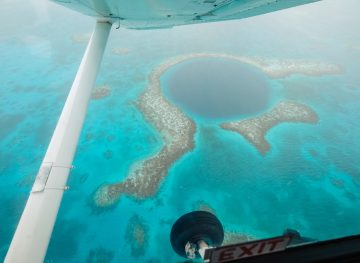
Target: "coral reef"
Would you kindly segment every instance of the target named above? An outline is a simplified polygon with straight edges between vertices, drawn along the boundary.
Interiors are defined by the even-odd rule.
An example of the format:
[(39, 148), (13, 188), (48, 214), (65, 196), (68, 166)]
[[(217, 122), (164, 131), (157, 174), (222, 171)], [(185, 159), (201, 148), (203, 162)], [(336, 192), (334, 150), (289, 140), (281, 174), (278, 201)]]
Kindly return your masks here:
[(94, 89), (91, 95), (91, 99), (98, 100), (108, 96), (111, 94), (111, 89), (109, 85), (105, 85), (98, 87)]
[(159, 151), (152, 156), (136, 163), (131, 167), (128, 177), (122, 182), (114, 184), (101, 186), (96, 192), (94, 198), (95, 204), (99, 206), (110, 206), (116, 203), (121, 194), (127, 194), (135, 197), (141, 199), (156, 195), (162, 181), (166, 176), (172, 164), (186, 153), (194, 148), (195, 123), (190, 119), (179, 109), (168, 102), (161, 93), (160, 80), (160, 76), (170, 67), (179, 62), (176, 60), (165, 63), (156, 68), (149, 76), (149, 86), (141, 96), (137, 104), (139, 108), (147, 120), (152, 123), (161, 134), (164, 145)]
[[(171, 165), (184, 155), (195, 147), (194, 136), (196, 129), (195, 123), (179, 109), (166, 100), (161, 91), (160, 77), (171, 67), (186, 60), (198, 58), (213, 58), (232, 59), (255, 66), (264, 72), (270, 78), (282, 78), (294, 74), (301, 74), (313, 76), (318, 76), (326, 74), (338, 74), (342, 72), (342, 68), (336, 65), (317, 61), (299, 60), (283, 60), (258, 58), (225, 54), (201, 53), (196, 53), (172, 58), (156, 67), (148, 77), (148, 86), (137, 102), (138, 107), (147, 119), (160, 133), (163, 140), (163, 147), (156, 153), (148, 158), (139, 161), (132, 165), (128, 175), (123, 182), (101, 185), (95, 193), (93, 198), (95, 205), (102, 207), (111, 206), (115, 204), (123, 193), (139, 199), (147, 198), (155, 195), (159, 189), (161, 183), (166, 176)], [(315, 123), (318, 119), (317, 115), (307, 106), (293, 102), (285, 101), (278, 104), (273, 110), (259, 117), (243, 121), (227, 123), (221, 125), (224, 129), (236, 131), (241, 134), (257, 147), (260, 152), (264, 153), (268, 151), (270, 146), (265, 137), (266, 132), (272, 127), (282, 122), (302, 122)]]
[(88, 255), (86, 259), (86, 263), (111, 263), (114, 257), (114, 252), (106, 249), (102, 247), (98, 247), (98, 248), (90, 250)]
[(209, 204), (202, 200), (198, 200), (200, 201), (195, 202), (192, 207), (194, 211), (200, 210), (198, 211), (204, 211), (209, 212), (215, 215), (216, 214), (215, 211)]
[(231, 244), (247, 242), (255, 239), (256, 238), (234, 231), (225, 231), (224, 236), (224, 240), (222, 244), (223, 245), (227, 245)]
[(237, 132), (243, 136), (251, 143), (263, 154), (270, 150), (270, 146), (269, 142), (265, 138), (266, 133), (273, 127), (279, 124), (284, 122), (303, 123), (318, 123), (318, 117), (316, 113), (309, 107), (303, 104), (298, 103), (290, 101), (281, 101), (271, 110), (257, 117), (249, 119), (225, 123), (220, 125), (223, 129)]
[(138, 257), (144, 255), (146, 251), (146, 249), (148, 245), (148, 227), (144, 222), (144, 220), (137, 215), (135, 215), (131, 217), (127, 227), (125, 235), (125, 239), (129, 244), (131, 248), (131, 253), (134, 257)]

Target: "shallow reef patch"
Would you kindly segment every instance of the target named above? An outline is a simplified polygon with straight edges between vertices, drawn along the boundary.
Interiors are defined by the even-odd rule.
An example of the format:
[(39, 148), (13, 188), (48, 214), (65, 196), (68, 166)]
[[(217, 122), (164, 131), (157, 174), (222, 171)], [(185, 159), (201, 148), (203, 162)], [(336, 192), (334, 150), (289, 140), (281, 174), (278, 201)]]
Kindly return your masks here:
[(16, 128), (16, 126), (22, 122), (26, 117), (26, 115), (20, 114), (10, 114), (8, 115), (2, 115), (0, 116), (1, 120), (0, 133), (0, 138), (4, 139), (7, 135), (11, 134)]
[(113, 158), (113, 151), (109, 150), (105, 150), (107, 151), (103, 152), (103, 157), (107, 160), (109, 160)]
[(196, 211), (205, 211), (211, 213), (215, 215), (216, 213), (214, 208), (213, 208), (207, 203), (203, 200), (198, 200), (200, 201), (196, 201), (192, 206), (193, 210)]
[(86, 228), (84, 224), (78, 221), (74, 220), (60, 220), (55, 226), (54, 231), (52, 236), (57, 238), (52, 238), (49, 247), (47, 254), (47, 257), (50, 261), (54, 258), (63, 260), (67, 261), (72, 259), (76, 254), (78, 250), (78, 238), (85, 232)]
[(144, 219), (139, 216), (135, 214), (135, 215), (130, 218), (126, 231), (125, 235), (125, 239), (129, 244), (131, 248), (131, 252), (132, 256), (137, 257), (139, 257), (145, 254), (148, 246), (148, 238), (149, 240), (148, 234), (149, 228), (147, 224), (145, 223)]
[(98, 100), (107, 97), (111, 95), (111, 89), (109, 85), (103, 85), (98, 87), (97, 87), (93, 90), (91, 95), (91, 99), (96, 100)]
[(102, 247), (97, 247), (99, 248), (92, 249), (90, 250), (86, 259), (86, 263), (109, 263), (113, 261), (114, 255), (115, 254), (114, 251), (108, 250)]
[(240, 134), (258, 149), (260, 153), (264, 154), (270, 150), (270, 143), (266, 140), (265, 136), (268, 131), (275, 126), (285, 122), (298, 123), (317, 123), (319, 119), (315, 111), (312, 110), (309, 106), (291, 101), (281, 101), (270, 111), (256, 117), (244, 120), (223, 123), (220, 125), (223, 129), (236, 132)]
[(235, 231), (225, 231), (224, 236), (224, 240), (222, 244), (223, 245), (227, 245), (231, 244), (242, 243), (254, 240), (257, 238)]

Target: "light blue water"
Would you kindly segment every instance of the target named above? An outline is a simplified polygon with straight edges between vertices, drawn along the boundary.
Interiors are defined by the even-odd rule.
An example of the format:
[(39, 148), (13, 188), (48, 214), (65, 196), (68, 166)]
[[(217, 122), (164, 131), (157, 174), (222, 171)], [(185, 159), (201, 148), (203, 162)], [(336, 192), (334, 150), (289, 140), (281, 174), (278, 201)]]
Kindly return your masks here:
[[(281, 234), (285, 228), (295, 228), (305, 236), (325, 239), (360, 233), (360, 164), (360, 142), (358, 138), (360, 131), (360, 79), (359, 75), (360, 45), (359, 25), (354, 1), (350, 1), (341, 14), (334, 10), (335, 3), (324, 2), (319, 9), (305, 9), (235, 22), (181, 27), (170, 30), (146, 31), (112, 30), (97, 83), (111, 85), (111, 96), (91, 102), (74, 163), (76, 167), (71, 173), (69, 180), (70, 190), (65, 193), (46, 259), (47, 262), (116, 262), (183, 262), (171, 249), (169, 239), (171, 224), (181, 215), (192, 210), (201, 202), (210, 205), (224, 225), (225, 229), (260, 238)], [(155, 66), (173, 56), (198, 52), (214, 52), (274, 58), (291, 58), (314, 59), (340, 64), (346, 71), (338, 76), (308, 77), (298, 75), (271, 82), (273, 101), (286, 98), (310, 105), (318, 114), (320, 119), (319, 125), (283, 124), (271, 129), (267, 137), (273, 148), (266, 156), (260, 155), (253, 146), (237, 134), (221, 130), (216, 123), (192, 116), (197, 123), (196, 148), (173, 165), (155, 198), (140, 202), (124, 196), (114, 209), (102, 212), (93, 207), (91, 198), (98, 186), (105, 182), (116, 182), (125, 178), (130, 165), (156, 151), (162, 143), (159, 134), (144, 118), (134, 103), (147, 84), (147, 77)], [(91, 32), (93, 20), (51, 5), (47, 17), (28, 3), (13, 1), (0, 11), (4, 26), (0, 28), (0, 177), (0, 259), (4, 257), (27, 197), (85, 48), (85, 43), (76, 43), (71, 40), (73, 34)], [(133, 255), (125, 235), (130, 221), (136, 213), (143, 222), (148, 232), (143, 255)], [(118, 47), (130, 49), (128, 54), (114, 55), (111, 50)]]

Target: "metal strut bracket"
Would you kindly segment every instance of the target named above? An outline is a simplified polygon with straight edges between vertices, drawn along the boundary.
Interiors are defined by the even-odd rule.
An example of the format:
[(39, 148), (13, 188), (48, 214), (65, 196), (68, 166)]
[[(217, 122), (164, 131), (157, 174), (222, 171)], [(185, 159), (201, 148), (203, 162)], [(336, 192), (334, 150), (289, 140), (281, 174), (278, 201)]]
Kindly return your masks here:
[(49, 163), (43, 163), (40, 168), (38, 173), (35, 179), (35, 181), (32, 188), (31, 193), (37, 193), (42, 192), (46, 189), (52, 189), (65, 190), (69, 189), (69, 187), (65, 185), (57, 186), (58, 187), (51, 186), (53, 187), (47, 187), (46, 185), (51, 172), (53, 168), (59, 168), (66, 169), (70, 170), (74, 168), (73, 164), (72, 166), (59, 164)]

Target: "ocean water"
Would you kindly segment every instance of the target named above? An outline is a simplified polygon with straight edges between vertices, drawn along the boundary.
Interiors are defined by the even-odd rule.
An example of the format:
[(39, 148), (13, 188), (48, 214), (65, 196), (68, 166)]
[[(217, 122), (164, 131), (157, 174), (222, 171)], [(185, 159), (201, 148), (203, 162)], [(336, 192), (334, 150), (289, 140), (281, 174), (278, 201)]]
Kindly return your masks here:
[[(87, 116), (68, 183), (70, 187), (64, 196), (46, 258), (46, 262), (184, 262), (171, 248), (169, 238), (171, 226), (176, 219), (185, 213), (198, 209), (201, 205), (210, 207), (223, 223), (225, 230), (254, 238), (263, 238), (281, 234), (287, 228), (297, 229), (302, 235), (322, 240), (360, 233), (360, 164), (360, 142), (358, 138), (360, 131), (360, 77), (359, 73), (360, 49), (360, 23), (357, 12), (359, 4), (356, 0), (329, 1), (250, 19), (150, 31), (112, 30), (97, 81), (98, 86), (109, 85), (112, 95), (98, 100), (91, 100)], [(289, 99), (308, 105), (318, 114), (320, 121), (317, 125), (299, 124), (281, 124), (270, 130), (266, 136), (272, 150), (263, 156), (239, 134), (222, 130), (219, 126), (220, 121), (208, 120), (183, 108), (196, 123), (195, 148), (173, 164), (157, 195), (142, 202), (123, 195), (115, 207), (106, 211), (97, 209), (92, 202), (94, 192), (100, 185), (124, 180), (132, 163), (156, 153), (163, 143), (160, 134), (144, 117), (135, 104), (138, 98), (148, 85), (147, 77), (153, 68), (172, 57), (196, 52), (223, 53), (267, 58), (316, 60), (340, 65), (344, 70), (342, 74), (311, 77), (298, 74), (275, 80), (268, 80), (271, 92), (269, 106), (282, 99)], [(47, 2), (6, 1), (0, 11), (2, 23), (0, 30), (0, 215), (0, 260), (4, 257), (23, 209), (31, 187), (86, 46), (86, 38), (93, 28), (94, 20)], [(140, 225), (144, 235), (139, 239), (142, 246), (136, 246), (136, 241), (131, 234), (133, 225)], [(118, 56), (111, 51), (119, 47), (125, 51)], [(165, 90), (167, 98), (177, 104)]]
[(271, 86), (262, 72), (253, 66), (229, 59), (203, 58), (201, 59), (192, 59), (174, 66), (163, 77), (163, 92), (177, 105), (186, 111), (189, 111), (205, 118), (214, 119), (219, 118), (234, 118), (243, 115), (253, 115), (265, 110), (268, 106), (271, 94)]

